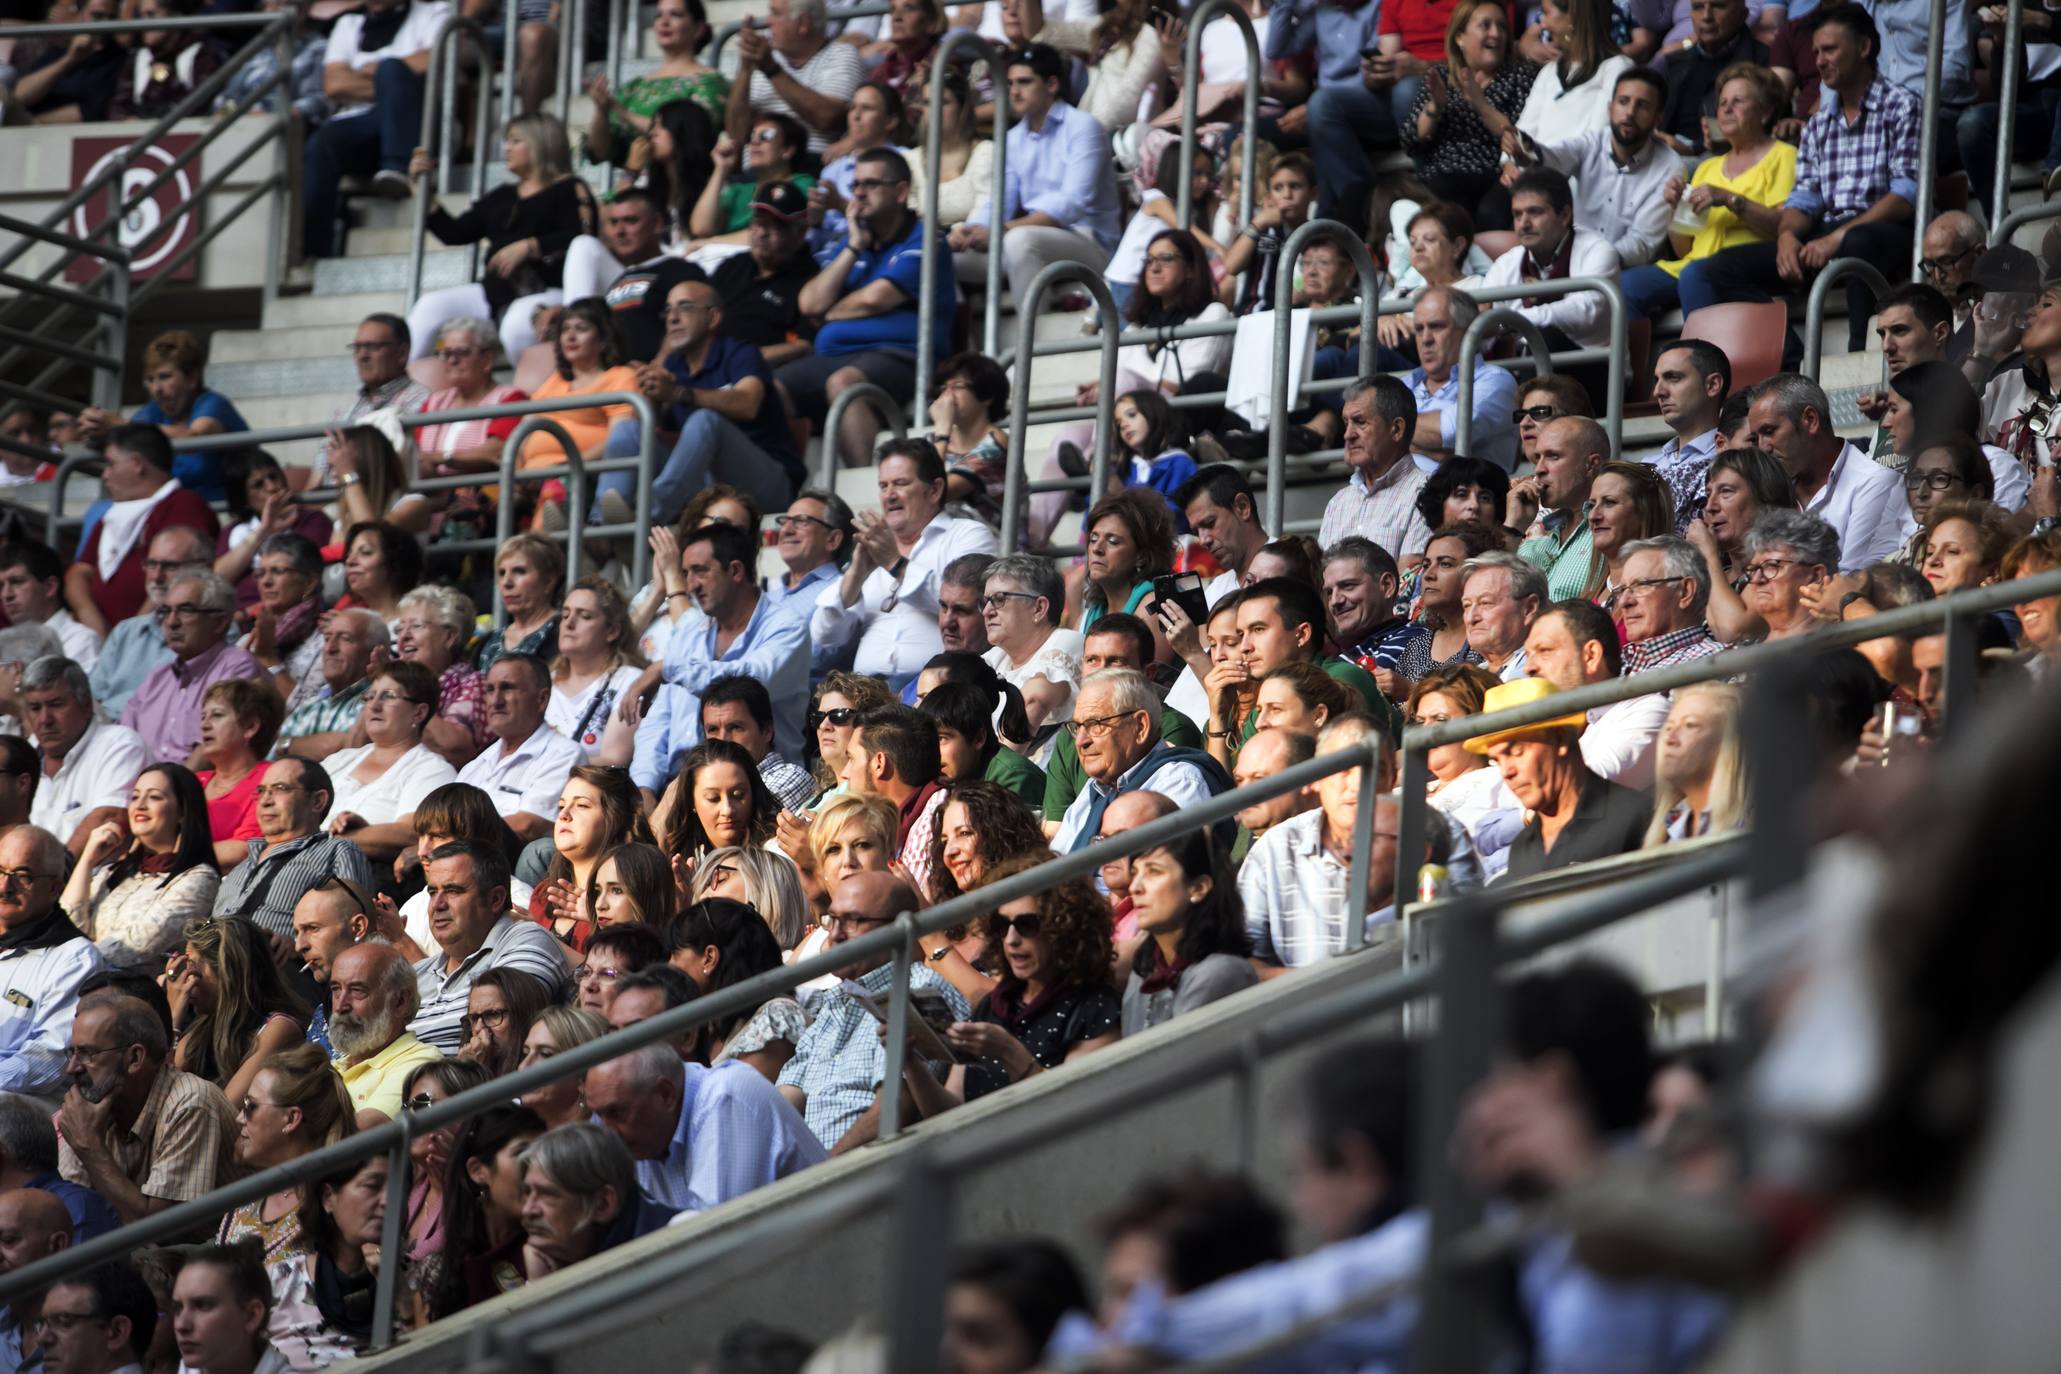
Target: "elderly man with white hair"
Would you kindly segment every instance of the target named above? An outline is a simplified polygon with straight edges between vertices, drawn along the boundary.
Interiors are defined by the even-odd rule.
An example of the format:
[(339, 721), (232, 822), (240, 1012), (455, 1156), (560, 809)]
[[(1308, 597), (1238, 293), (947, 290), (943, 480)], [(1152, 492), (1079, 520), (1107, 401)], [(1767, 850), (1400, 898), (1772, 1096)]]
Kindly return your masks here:
[(1725, 647), (1710, 635), (1704, 621), (1712, 586), (1708, 564), (1688, 540), (1670, 535), (1628, 543), (1624, 548), (1623, 581), (1615, 608), (1625, 634), (1621, 674), (1626, 676), (1683, 663), (1720, 652)]
[[(357, 1111), (358, 1129), (368, 1129), (400, 1114), (406, 1080), (417, 1066), (443, 1059), (441, 1051), (417, 1038), (407, 1027), (420, 1009), (418, 981), (413, 966), (390, 944), (369, 941), (350, 946), (335, 957), (329, 969), (330, 1012), (326, 1029), (337, 1060), (337, 1067)], [(340, 879), (333, 881), (319, 892), (351, 897)]]
[(290, 707), (273, 750), (273, 758), (292, 756), (320, 761), (349, 745), (370, 688), (370, 668), (375, 652), (389, 650), (391, 637), (383, 617), (365, 607), (343, 608), (330, 614), (322, 639), (322, 654), (316, 671), (300, 684), (316, 688), (304, 703)]
[(1545, 573), (1534, 564), (1513, 554), (1491, 551), (1468, 561), (1461, 568), (1462, 585), (1461, 612), (1468, 646), (1480, 657), (1482, 667), (1507, 682), (1521, 678), (1527, 673), (1524, 644), (1532, 624), (1551, 602)]
[(272, 677), (257, 659), (230, 640), (236, 608), (234, 587), (226, 580), (211, 572), (181, 575), (169, 584), (164, 603), (155, 610), (163, 623), (166, 642), (175, 657), (150, 672), (123, 711), (122, 723), (144, 737), (157, 760), (197, 766), (202, 701), (209, 687), (232, 678), (247, 678), (270, 684)]
[(1102, 814), (1116, 796), (1145, 789), (1158, 793), (1182, 807), (1224, 792), (1233, 784), (1221, 764), (1202, 750), (1171, 745), (1160, 736), (1161, 701), (1144, 675), (1132, 669), (1106, 669), (1089, 677), (1080, 689), (1070, 725), (1087, 782), (1063, 816), (1052, 847), (1062, 855), (1086, 847), (1099, 833)]
[(808, 128), (810, 153), (821, 155), (842, 122), (852, 96), (865, 77), (865, 65), (854, 45), (831, 41), (825, 0), (768, 0), (761, 23), (742, 28), (734, 48), (738, 56), (724, 122), (734, 138), (742, 144), (754, 114), (790, 114)]
[(0, 835), (0, 998), (4, 998), (10, 1013), (0, 1019), (0, 1089), (55, 1101), (66, 1085), (67, 1048), (81, 984), (107, 964), (91, 940), (68, 920), (58, 901), (70, 861), (64, 846), (49, 830), (22, 824)]
[(638, 1186), (645, 1195), (684, 1214), (707, 1209), (825, 1160), (828, 1156), (797, 1110), (763, 1074), (735, 1058), (712, 1066), (682, 1062), (668, 1043), (648, 1045), (587, 1071), (584, 1094), (598, 1121), (619, 1136), (637, 1161)]
[[(435, 712), (423, 730), (423, 743), (460, 769), (473, 760), (492, 737), (486, 723), (484, 675), (462, 656), (473, 629), (475, 613), (470, 598), (445, 585), (426, 585), (410, 591), (399, 599), (400, 620), (394, 631), (395, 656), (422, 665), (438, 676), (439, 696)], [(349, 742), (354, 747), (370, 742), (360, 727)]]

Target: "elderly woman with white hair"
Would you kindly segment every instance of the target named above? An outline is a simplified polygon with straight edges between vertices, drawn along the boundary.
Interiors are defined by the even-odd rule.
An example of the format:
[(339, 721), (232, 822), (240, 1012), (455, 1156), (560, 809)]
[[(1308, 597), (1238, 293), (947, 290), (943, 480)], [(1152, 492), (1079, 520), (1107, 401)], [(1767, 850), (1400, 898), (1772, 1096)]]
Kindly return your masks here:
[[(500, 336), (491, 322), (477, 315), (463, 315), (444, 322), (435, 339), (435, 353), (443, 367), (444, 386), (430, 394), (420, 410), (425, 414), (500, 405), (528, 399), (527, 393), (517, 386), (494, 382), (494, 368), (501, 351)], [(414, 431), (423, 478), (492, 473), (498, 469), (505, 444), (520, 420), (512, 419), (459, 421), (428, 425)], [(424, 493), (430, 500), (432, 538), (455, 520), (478, 526), (461, 537), (486, 535), (493, 515), (483, 487)]]
[[(472, 633), (475, 613), (471, 599), (449, 587), (433, 584), (415, 588), (399, 600), (401, 614), (393, 645), (396, 657), (422, 665), (437, 677), (439, 693), (435, 714), (422, 731), (422, 743), (460, 768), (471, 761), (488, 742), (482, 674), (465, 659), (464, 651)], [(369, 742), (361, 721), (349, 743), (357, 747)]]
[(1808, 634), (1818, 623), (1802, 598), (1806, 589), (1819, 589), (1840, 571), (1840, 541), (1836, 529), (1820, 519), (1794, 511), (1775, 509), (1761, 512), (1742, 543), (1745, 603), (1766, 625), (1766, 640), (1780, 640)]
[(0, 733), (27, 737), (28, 731), (22, 726), (21, 678), (28, 665), (43, 657), (65, 658), (64, 646), (58, 634), (46, 624), (9, 625), (0, 629)]
[(1042, 767), (1047, 759), (1058, 728), (1072, 719), (1074, 700), (1082, 679), (1083, 635), (1060, 624), (1066, 608), (1064, 580), (1051, 560), (1021, 553), (999, 558), (988, 569), (981, 606), (990, 647), (984, 658), (1002, 679), (1021, 691), (1031, 734), (1029, 739), (1003, 741)]

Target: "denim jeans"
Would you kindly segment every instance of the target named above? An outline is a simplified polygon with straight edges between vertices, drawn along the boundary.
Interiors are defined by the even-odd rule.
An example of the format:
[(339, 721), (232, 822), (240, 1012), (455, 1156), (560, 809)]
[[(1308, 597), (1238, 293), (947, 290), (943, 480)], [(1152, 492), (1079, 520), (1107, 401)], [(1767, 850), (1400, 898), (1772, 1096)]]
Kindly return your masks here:
[(1375, 176), (1362, 136), (1385, 142), (1395, 142), (1398, 123), (1391, 92), (1375, 92), (1356, 81), (1321, 87), (1308, 102), (1307, 126), (1310, 149), (1318, 173), (1319, 213), (1356, 229), (1365, 229), (1366, 203)]
[(1623, 270), (1620, 276), (1620, 285), (1628, 310), (1633, 317), (1657, 318), (1682, 303), (1685, 313), (1688, 307), (1681, 300), (1677, 278), (1657, 266), (1647, 265)]
[(346, 175), (368, 175), (378, 170), (405, 171), (421, 136), (425, 79), (396, 59), (385, 59), (374, 71), (375, 96), (371, 108), (362, 114), (326, 121), (309, 138), (304, 151), (303, 242), (307, 257), (334, 257), (336, 223), (340, 202), (339, 182)]
[[(764, 510), (784, 510), (792, 499), (792, 483), (784, 467), (729, 420), (710, 409), (698, 409), (690, 414), (652, 483), (652, 520), (666, 525), (675, 521), (688, 501), (712, 483), (724, 483), (748, 494)], [(601, 523), (598, 496), (613, 490), (633, 505), (638, 474), (630, 470), (615, 470), (598, 475), (595, 508), (589, 512), (589, 523)], [(608, 457), (635, 457), (639, 451), (640, 427), (636, 420), (619, 421), (609, 431)]]

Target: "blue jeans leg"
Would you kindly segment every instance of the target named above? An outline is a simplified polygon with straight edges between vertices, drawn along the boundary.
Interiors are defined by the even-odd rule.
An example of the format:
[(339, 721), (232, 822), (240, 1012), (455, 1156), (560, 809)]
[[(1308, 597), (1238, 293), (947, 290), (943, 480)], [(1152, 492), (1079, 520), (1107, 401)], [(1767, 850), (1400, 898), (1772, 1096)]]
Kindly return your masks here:
[(676, 519), (687, 502), (711, 483), (729, 484), (752, 497), (762, 510), (783, 510), (792, 498), (791, 481), (779, 462), (763, 451), (731, 421), (711, 410), (699, 409), (689, 416), (676, 443), (653, 483), (653, 520), (668, 523)]
[(1622, 271), (1620, 285), (1629, 311), (1634, 315), (1656, 318), (1681, 303), (1676, 278), (1657, 266), (1647, 265)]
[(415, 148), (421, 141), (426, 78), (412, 71), (399, 59), (385, 59), (375, 70), (375, 104), (371, 118), (377, 121), (380, 135), (379, 166), (381, 170), (405, 171)]
[(1367, 197), (1373, 182), (1372, 166), (1362, 142), (1363, 138), (1394, 140), (1396, 125), (1387, 93), (1375, 93), (1356, 82), (1319, 88), (1308, 103), (1307, 125), (1310, 147), (1318, 172), (1320, 213), (1357, 229), (1364, 228)]
[[(599, 496), (613, 490), (634, 508), (636, 487), (639, 474), (632, 469), (618, 469), (597, 474), (593, 496), (587, 515), (587, 524), (604, 523), (599, 508)], [(639, 452), (642, 426), (636, 419), (617, 421), (609, 431), (606, 454), (610, 458), (634, 458)]]
[(1391, 116), (1395, 130), (1399, 131), (1408, 122), (1409, 114), (1421, 89), (1422, 81), (1420, 77), (1411, 76), (1399, 79), (1389, 91)]
[(311, 259), (335, 255), (335, 228), (340, 206), (339, 183), (345, 175), (366, 175), (377, 169), (380, 146), (379, 117), (371, 113), (324, 122), (306, 142), (303, 163), (303, 249)]

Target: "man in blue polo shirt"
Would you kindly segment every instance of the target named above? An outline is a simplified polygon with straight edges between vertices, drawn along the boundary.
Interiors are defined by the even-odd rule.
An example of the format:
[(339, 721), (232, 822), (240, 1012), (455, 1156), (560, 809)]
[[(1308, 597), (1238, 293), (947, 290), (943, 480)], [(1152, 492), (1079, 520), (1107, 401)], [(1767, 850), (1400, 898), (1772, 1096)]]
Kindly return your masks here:
[[(901, 154), (888, 147), (860, 153), (846, 206), (846, 241), (799, 294), (802, 314), (823, 320), (811, 355), (786, 364), (776, 375), (785, 399), (794, 410), (820, 426), (833, 399), (849, 386), (871, 381), (900, 401), (913, 397), (923, 250), (929, 229), (910, 207), (910, 168)], [(846, 409), (837, 438), (847, 465), (868, 464), (883, 420), (868, 404)], [(936, 285), (933, 345), (937, 357), (947, 354), (956, 296), (950, 254), (941, 247), (933, 256)]]
[[(659, 361), (638, 367), (638, 387), (656, 406), (666, 408), (659, 425), (679, 436), (652, 485), (653, 521), (672, 524), (689, 500), (712, 483), (724, 483), (745, 492), (763, 508), (784, 508), (806, 477), (772, 373), (757, 346), (718, 334), (722, 316), (720, 294), (706, 281), (684, 281), (669, 289), (665, 306), (666, 332)], [(619, 523), (629, 518), (629, 501), (638, 474), (622, 469), (601, 475), (594, 519)], [(619, 421), (610, 432), (609, 456), (636, 456), (640, 439), (637, 421)]]

